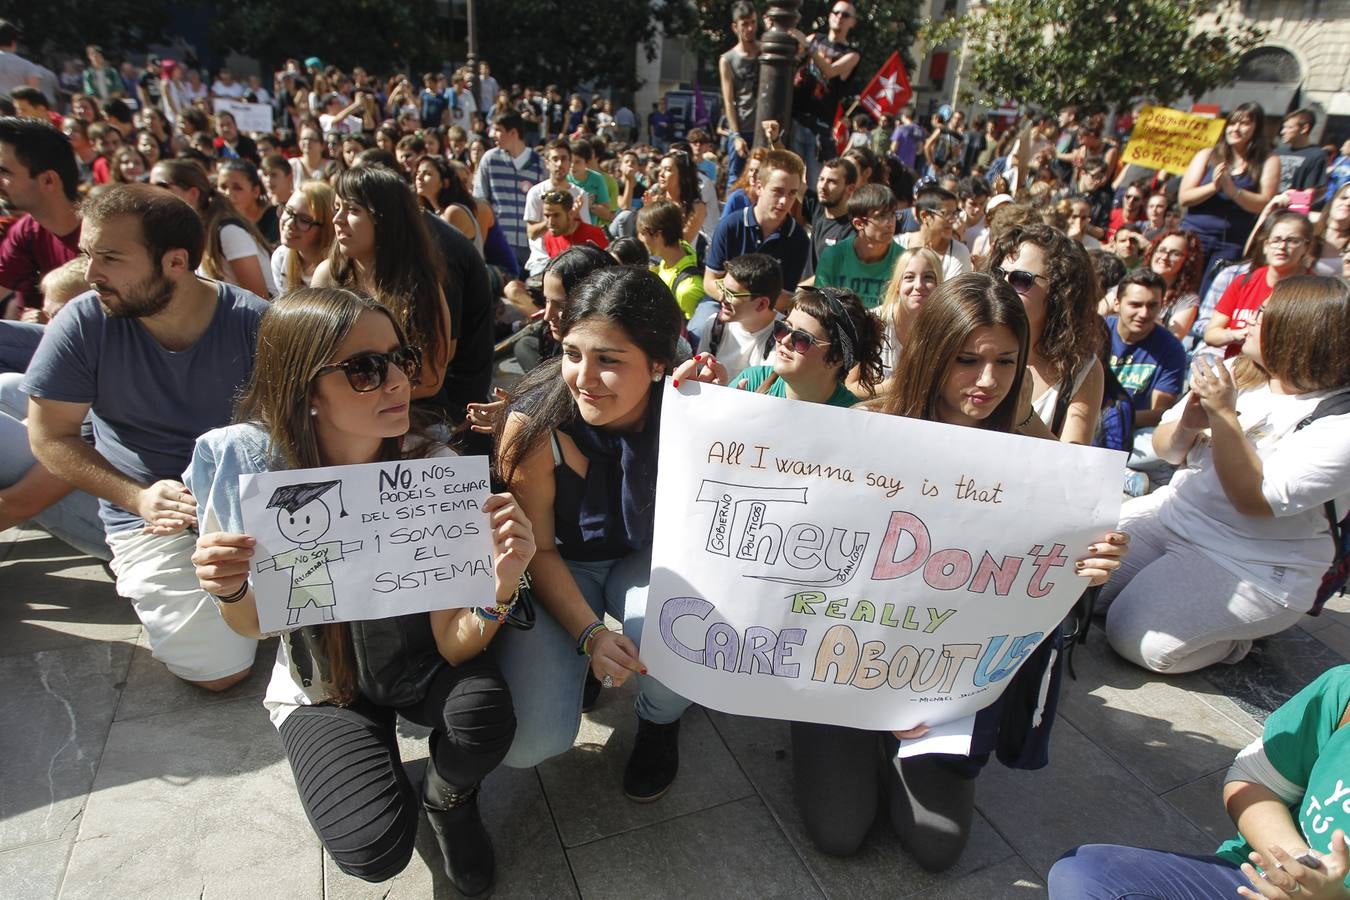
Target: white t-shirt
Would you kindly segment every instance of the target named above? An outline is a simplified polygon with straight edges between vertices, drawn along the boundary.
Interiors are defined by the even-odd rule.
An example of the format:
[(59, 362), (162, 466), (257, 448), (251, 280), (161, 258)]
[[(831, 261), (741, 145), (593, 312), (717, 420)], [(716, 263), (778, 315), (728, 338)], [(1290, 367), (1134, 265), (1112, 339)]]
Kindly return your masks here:
[[(941, 256), (944, 282), (958, 275), (971, 272), (972, 268), (969, 248), (956, 238), (952, 238), (946, 251)], [(912, 232), (904, 235), (897, 235), (894, 239), (896, 243), (907, 248), (918, 248), (922, 246), (922, 239), (919, 232)]]
[[(284, 638), (278, 644), (277, 656), (263, 701), (273, 725), (278, 729), (291, 712), (302, 706), (316, 705), (327, 700), (331, 684), (318, 678), (319, 667), (315, 666), (313, 670), (315, 676), (308, 687), (304, 685), (291, 657), (289, 641)], [(447, 447), (442, 446), (427, 454), (427, 458), (454, 457), (455, 453)]]
[(720, 345), (712, 349), (713, 354), (731, 376), (748, 368), (766, 364), (769, 360), (765, 348), (769, 343), (769, 337), (773, 328), (773, 322), (754, 332), (747, 331), (741, 323), (733, 321), (726, 324), (721, 337)]
[(363, 121), (359, 116), (350, 115), (340, 120), (335, 116), (324, 114), (319, 116), (319, 120), (323, 134), (360, 134), (363, 129)]
[[(1340, 518), (1350, 509), (1350, 415), (1324, 416), (1295, 433), (1295, 428), (1331, 391), (1294, 395), (1275, 394), (1265, 386), (1239, 394), (1237, 405), (1240, 423), (1262, 462), (1262, 493), (1274, 514), (1271, 518), (1240, 515), (1228, 499), (1214, 467), (1206, 433), (1188, 453), (1186, 466), (1177, 472), (1170, 484), (1142, 499), (1153, 501), (1160, 522), (1231, 573), (1250, 582), (1287, 608), (1307, 611), (1333, 555), (1329, 523), (1322, 504), (1331, 498)], [(1163, 414), (1163, 424), (1181, 418), (1184, 401)], [(1128, 501), (1122, 513), (1130, 512), (1135, 501)]]
[(457, 92), (451, 91), (447, 93), (453, 93), (452, 105), (449, 111), (449, 121), (451, 126), (458, 125), (468, 133), (471, 127), (471, 114), (477, 111), (477, 106), (471, 93), (467, 90), (462, 89)]
[[(283, 245), (279, 245), (272, 253), (270, 265), (272, 278), (278, 295), (287, 291), (287, 276), (286, 276), (290, 250)], [(310, 285), (312, 274), (305, 274), (302, 268), (301, 273), (302, 284), (306, 287)]]
[[(556, 188), (547, 180), (531, 187), (526, 196), (523, 219), (527, 223), (544, 222), (543, 195)], [(540, 237), (529, 239), (530, 255), (526, 262), (526, 270), (532, 274), (538, 274), (547, 263), (549, 258), (544, 245), (542, 232)], [(589, 225), (592, 221), (590, 211), (590, 196), (583, 188), (568, 182), (568, 189), (573, 198), (582, 197), (581, 220)]]
[(224, 84), (218, 80), (211, 85), (211, 93), (219, 97), (241, 98), (247, 91), (246, 86), (236, 81), (228, 85)]
[[(237, 276), (228, 261), (246, 258), (252, 255), (257, 259), (268, 289), (269, 297), (277, 295), (277, 284), (274, 278), (270, 259), (266, 252), (246, 230), (237, 225), (227, 223), (220, 230), (222, 253), (227, 261), (222, 281), (238, 285)], [(199, 266), (198, 275), (206, 275)]]

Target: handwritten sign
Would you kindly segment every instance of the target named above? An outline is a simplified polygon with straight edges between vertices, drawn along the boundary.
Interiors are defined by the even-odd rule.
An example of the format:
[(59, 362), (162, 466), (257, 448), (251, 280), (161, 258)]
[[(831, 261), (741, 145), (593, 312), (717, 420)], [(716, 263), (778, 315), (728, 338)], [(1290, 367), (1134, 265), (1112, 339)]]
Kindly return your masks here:
[(1122, 157), (1123, 162), (1180, 174), (1184, 173), (1195, 153), (1202, 149), (1213, 146), (1224, 129), (1226, 120), (1164, 107), (1149, 106), (1140, 111)]
[(970, 715), (996, 700), (1026, 657), (1056, 628), (1086, 586), (1072, 565), (1119, 520), (1121, 453), (686, 383), (677, 391), (667, 382), (663, 408), (653, 564), (640, 654), (652, 674), (677, 692), (709, 707), (732, 713), (885, 730), (940, 724)]
[(240, 476), (241, 507), (246, 531), (257, 540), (252, 575), (261, 629), (267, 633), (324, 622), (362, 620), (452, 608), (492, 605), (495, 595), (490, 528), (481, 508), (489, 493), (487, 457), (445, 457), (430, 459), (285, 471)]
[(238, 100), (218, 98), (213, 100), (213, 109), (218, 116), (222, 111), (232, 113), (241, 132), (261, 132), (270, 133), (273, 128), (273, 110), (270, 105), (261, 103), (250, 103)]

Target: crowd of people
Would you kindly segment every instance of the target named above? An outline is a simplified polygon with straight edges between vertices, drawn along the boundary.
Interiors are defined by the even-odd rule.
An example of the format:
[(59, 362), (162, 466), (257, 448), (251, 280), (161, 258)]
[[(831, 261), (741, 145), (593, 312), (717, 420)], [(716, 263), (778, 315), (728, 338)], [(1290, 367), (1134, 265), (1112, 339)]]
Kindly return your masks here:
[[(315, 833), (344, 873), (382, 882), (409, 862), (420, 803), (431, 818), (455, 887), (471, 897), (491, 888), (496, 862), (476, 805), (479, 783), (496, 766), (529, 767), (568, 750), (601, 689), (636, 679), (638, 731), (621, 789), (639, 803), (660, 799), (679, 773), (679, 719), (691, 703), (647, 673), (639, 647), (650, 573), (663, 382), (707, 381), (778, 397), (1013, 434), (1128, 451), (1121, 522), (1075, 561), (1116, 653), (1147, 670), (1168, 675), (1241, 660), (1255, 641), (1288, 628), (1313, 607), (1350, 499), (1350, 146), (1315, 146), (1316, 113), (1300, 108), (1275, 121), (1251, 102), (1229, 111), (1223, 132), (1180, 176), (1121, 163), (1129, 122), (1079, 105), (1005, 124), (944, 107), (930, 116), (856, 117), (843, 147), (829, 128), (839, 99), (856, 86), (855, 5), (836, 0), (819, 32), (801, 33), (792, 120), (756, 122), (758, 13), (747, 1), (731, 6), (733, 46), (720, 58), (724, 122), (674, 139), (663, 103), (645, 123), (609, 99), (497, 83), (490, 69), (386, 75), (293, 59), (268, 84), (153, 57), (114, 68), (94, 46), (78, 78), (59, 77), (17, 55), (17, 29), (0, 20), (0, 288), (0, 530), (30, 521), (109, 566), (144, 627), (153, 653), (176, 677), (213, 692), (246, 679), (261, 635), (238, 489), (239, 474), (467, 453), (490, 455), (499, 490), (485, 507), (494, 543), (495, 606), (298, 628), (281, 640), (266, 699)], [(925, 728), (891, 734), (793, 722), (794, 781), (807, 830), (826, 853), (854, 853), (882, 808), (914, 858), (934, 871), (954, 864), (968, 840), (977, 776), (992, 754), (1013, 767), (1044, 767), (1061, 673), (1063, 635), (1053, 634), (1028, 658), (1000, 699), (979, 714), (969, 755), (925, 754), (877, 766)], [(1306, 824), (1349, 735), (1343, 668), (1292, 700), (1236, 765), (1225, 795), (1243, 837), (1185, 877), (1242, 887), (1249, 896), (1345, 896), (1346, 841)], [(1052, 893), (1083, 898), (1131, 872), (1150, 885), (1182, 864), (1167, 855), (1092, 846), (1069, 855), (1051, 876)], [(420, 790), (409, 783), (392, 740), (396, 714), (431, 727), (431, 765)], [(234, 101), (267, 107), (272, 129), (241, 130)], [(496, 362), (509, 356), (525, 375), (508, 390), (493, 389)], [(1289, 733), (1316, 750), (1289, 750)]]

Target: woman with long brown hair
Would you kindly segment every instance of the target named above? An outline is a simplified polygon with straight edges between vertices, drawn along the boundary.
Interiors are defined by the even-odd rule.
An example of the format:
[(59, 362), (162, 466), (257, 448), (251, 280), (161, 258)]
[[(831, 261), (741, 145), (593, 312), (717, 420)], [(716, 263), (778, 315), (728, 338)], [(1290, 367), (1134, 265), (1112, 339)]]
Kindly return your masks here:
[(195, 163), (185, 160), (160, 160), (152, 169), (150, 184), (169, 190), (190, 204), (203, 219), (207, 240), (199, 271), (201, 275), (238, 286), (266, 299), (276, 295), (276, 286), (272, 278), (267, 241), (254, 225), (235, 208), (229, 199), (216, 191), (205, 171)]
[(431, 397), (438, 393), (454, 349), (449, 309), (440, 285), (439, 258), (409, 185), (393, 171), (380, 166), (361, 166), (341, 172), (335, 180), (335, 239), (328, 259), (317, 267), (312, 283), (318, 287), (341, 286), (367, 294), (383, 302), (394, 314), (413, 342), (423, 350), (422, 381), (413, 391), (414, 399)]
[[(444, 855), (447, 874), (459, 892), (472, 897), (490, 889), (494, 873), (493, 848), (477, 811), (478, 785), (505, 755), (516, 729), (511, 695), (490, 657), (482, 654), (517, 598), (519, 580), (535, 551), (531, 526), (510, 494), (496, 494), (485, 502), (483, 526), (493, 533), (496, 586), (494, 608), (458, 608), (379, 619), (305, 626), (284, 635), (264, 702), (281, 736), (307, 816), (325, 848), (342, 871), (373, 883), (389, 879), (406, 867), (418, 828), (418, 801), (424, 806)], [(341, 289), (299, 289), (278, 300), (262, 319), (254, 374), (237, 411), (235, 424), (199, 437), (186, 481), (198, 501), (202, 530), (193, 559), (202, 589), (214, 598), (224, 622), (242, 635), (261, 638), (256, 598), (248, 575), (256, 541), (244, 532), (238, 483), (240, 474), (454, 455), (413, 428), (409, 416), (411, 386), (419, 376), (420, 354), (410, 346), (395, 315), (378, 303)], [(395, 714), (431, 728), (430, 759), (423, 788), (415, 793), (399, 758), (394, 734)]]

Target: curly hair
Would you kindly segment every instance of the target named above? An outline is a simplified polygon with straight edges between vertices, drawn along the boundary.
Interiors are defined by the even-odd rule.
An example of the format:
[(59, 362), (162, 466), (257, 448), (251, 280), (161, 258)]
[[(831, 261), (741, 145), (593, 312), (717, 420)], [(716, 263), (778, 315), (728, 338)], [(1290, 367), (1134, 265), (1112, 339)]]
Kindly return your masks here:
[(1205, 254), (1198, 237), (1189, 231), (1178, 229), (1169, 229), (1160, 233), (1151, 241), (1146, 259), (1151, 266), (1152, 259), (1163, 240), (1174, 236), (1182, 238), (1186, 243), (1183, 261), (1175, 279), (1164, 295), (1163, 308), (1170, 308), (1178, 298), (1187, 294), (1198, 293), (1204, 272)]
[(1094, 320), (1098, 317), (1095, 307), (1100, 293), (1095, 271), (1085, 249), (1058, 229), (1040, 223), (1011, 227), (996, 240), (988, 261), (986, 273), (1002, 265), (1004, 260), (1016, 256), (1021, 245), (1029, 243), (1041, 249), (1048, 267), (1044, 274), (1048, 282), (1045, 322), (1039, 335), (1033, 335), (1033, 352), (1052, 364), (1061, 383), (1073, 378), (1086, 361), (1096, 356), (1101, 336)]

